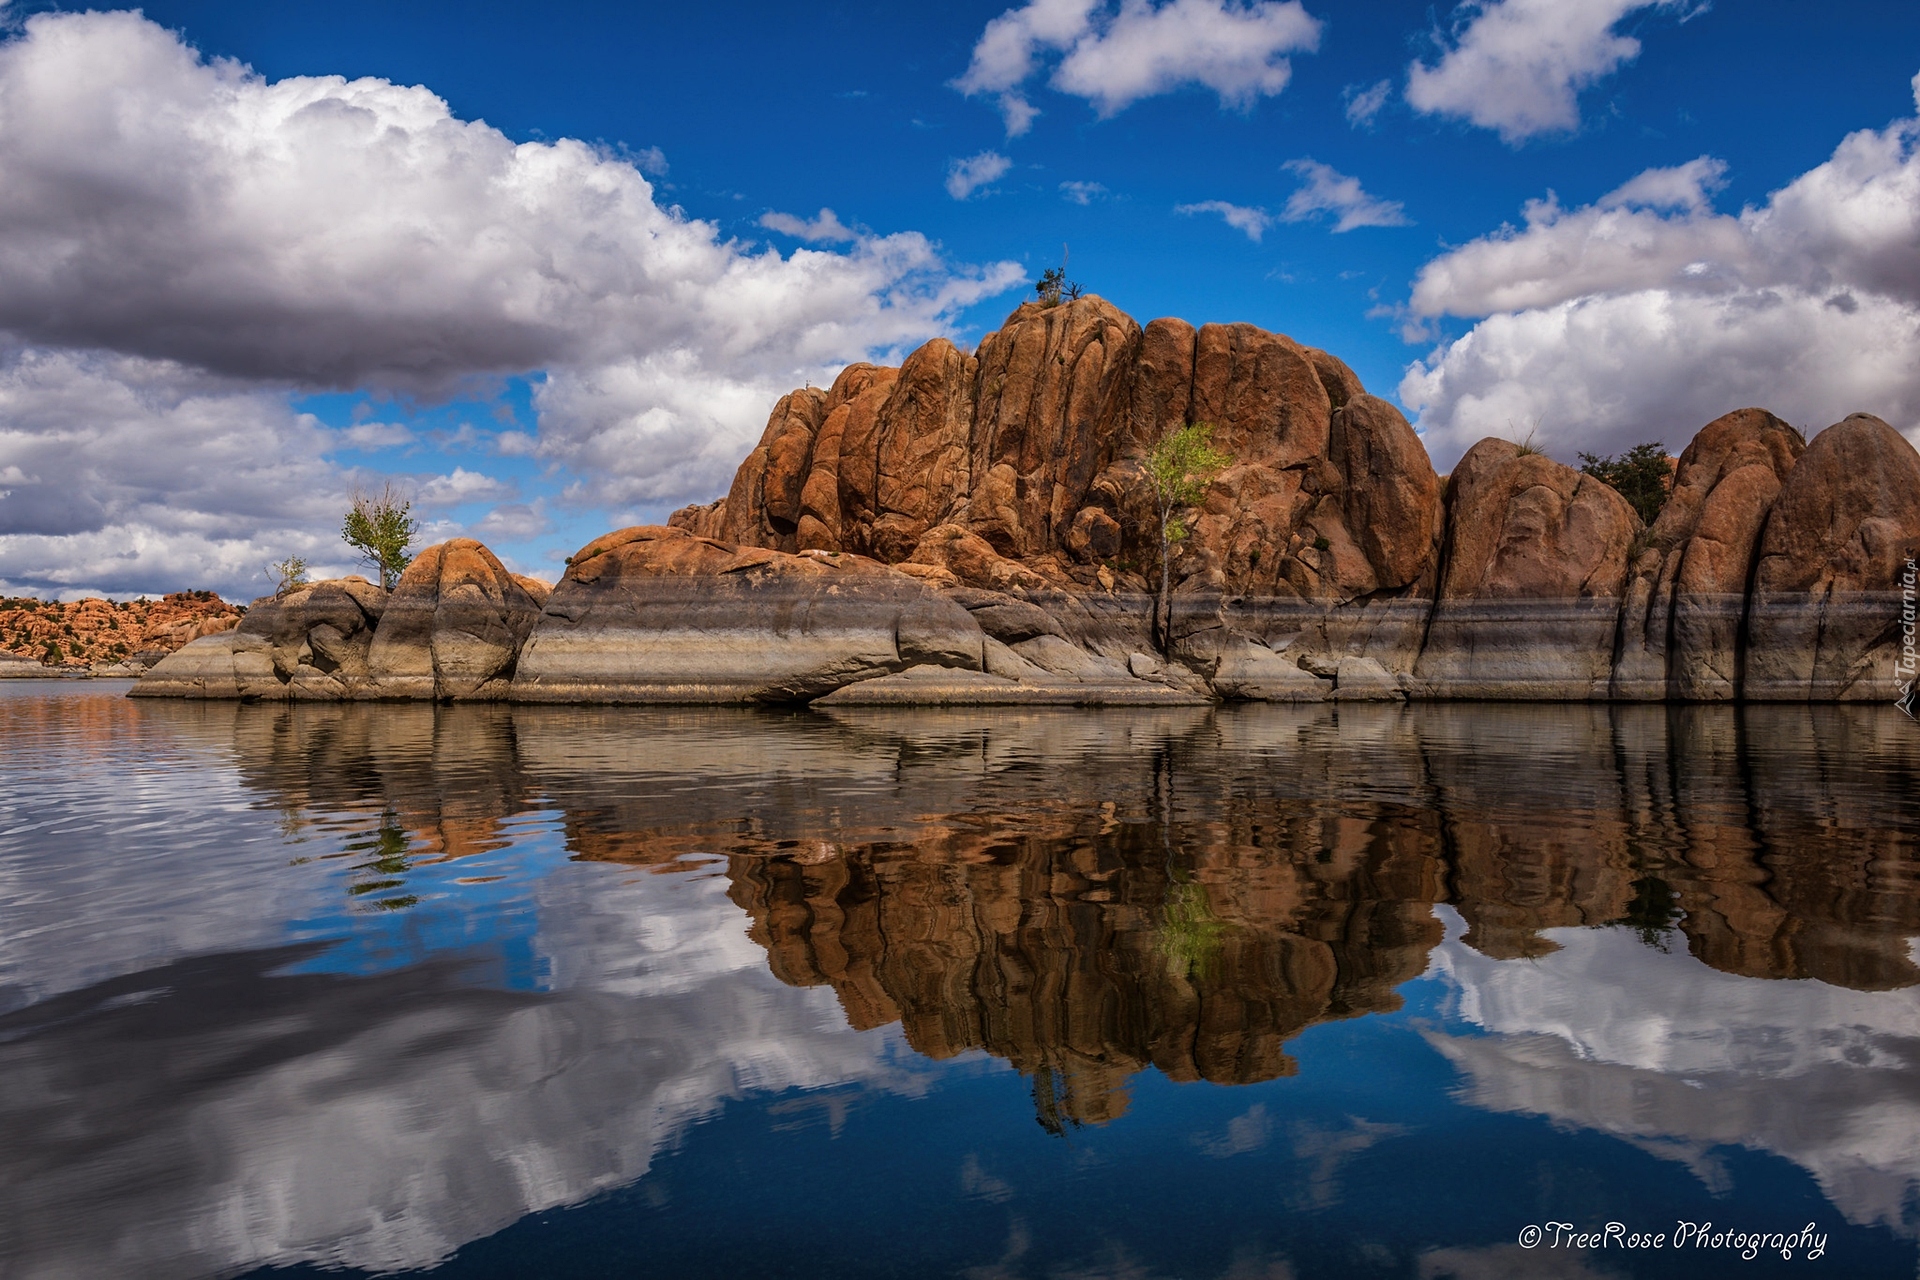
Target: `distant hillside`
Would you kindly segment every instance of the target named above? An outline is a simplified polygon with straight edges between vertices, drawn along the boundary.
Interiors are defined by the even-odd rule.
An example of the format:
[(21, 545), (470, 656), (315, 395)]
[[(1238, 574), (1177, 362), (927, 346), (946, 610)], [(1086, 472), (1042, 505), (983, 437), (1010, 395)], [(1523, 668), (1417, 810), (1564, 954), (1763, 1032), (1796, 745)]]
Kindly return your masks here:
[(115, 602), (95, 597), (73, 602), (52, 602), (29, 598), (0, 597), (0, 652), (52, 666), (81, 667), (141, 658), (150, 663), (197, 638), (236, 627), (245, 609), (227, 603), (209, 590), (170, 593), (158, 601)]

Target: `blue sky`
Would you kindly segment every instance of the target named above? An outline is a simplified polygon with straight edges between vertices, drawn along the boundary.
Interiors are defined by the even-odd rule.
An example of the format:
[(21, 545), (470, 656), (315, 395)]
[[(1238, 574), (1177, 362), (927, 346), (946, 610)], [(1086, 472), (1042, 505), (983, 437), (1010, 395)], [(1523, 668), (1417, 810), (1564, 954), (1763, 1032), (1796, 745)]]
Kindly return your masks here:
[(936, 333), (975, 342), (1068, 247), (1070, 275), (1136, 316), (1253, 322), (1336, 352), (1415, 420), (1442, 470), (1480, 435), (1529, 435), (1562, 459), (1659, 438), (1676, 448), (1719, 411), (1762, 403), (1813, 431), (1857, 409), (1920, 430), (1920, 6), (1865, 0), (1819, 7), (1760, 0), (1498, 0), (1460, 6), (1324, 0), (1039, 0), (1026, 6), (700, 6), (158, 3), (136, 16), (9, 5), (0, 79), (0, 589), (72, 596), (210, 586), (242, 599), (263, 590), (262, 565), (292, 551), (345, 571), (336, 514), (349, 488), (393, 476), (417, 496), (433, 536), (480, 535), (516, 568), (545, 575), (595, 533), (719, 494), (779, 392), (866, 355), (891, 360)]

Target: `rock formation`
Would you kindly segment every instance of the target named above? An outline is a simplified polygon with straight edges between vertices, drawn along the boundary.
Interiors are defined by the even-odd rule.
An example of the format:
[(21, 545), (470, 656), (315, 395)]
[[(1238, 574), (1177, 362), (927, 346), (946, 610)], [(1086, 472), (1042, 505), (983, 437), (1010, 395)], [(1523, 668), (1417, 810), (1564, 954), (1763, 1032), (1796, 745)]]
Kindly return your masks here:
[(1641, 523), (1626, 499), (1603, 482), (1506, 441), (1488, 439), (1474, 445), (1461, 460), (1449, 480), (1445, 568), (1431, 623), (1414, 675), (1421, 684), (1441, 696), (1581, 700), (1606, 696), (1629, 551)]
[[(825, 388), (782, 397), (723, 500), (674, 513), (667, 528), (623, 529), (583, 547), (549, 599), (469, 540), (423, 551), (389, 602), (352, 578), (260, 605), (237, 634), (200, 641), (152, 672), (139, 691), (197, 696), (646, 701), (1082, 702), (1463, 698), (1674, 700), (1866, 700), (1892, 697), (1899, 570), (1920, 545), (1920, 455), (1885, 422), (1859, 414), (1805, 444), (1795, 429), (1757, 408), (1711, 422), (1682, 455), (1669, 499), (1650, 529), (1608, 484), (1508, 441), (1480, 441), (1442, 485), (1412, 427), (1333, 356), (1249, 325), (1137, 324), (1107, 301), (1024, 304), (971, 355), (936, 339), (892, 369), (856, 363)], [(1173, 554), (1171, 625), (1157, 635), (1158, 534), (1142, 483), (1141, 459), (1168, 430), (1204, 421), (1231, 463), (1211, 479)]]
[(372, 697), (454, 700), (494, 700), (506, 696), (514, 675), (517, 659), (550, 593), (545, 583), (512, 575), (488, 549), (472, 539), (456, 539), (424, 550), (408, 565), (387, 602), (366, 659)]
[(32, 663), (33, 671), (6, 665), (9, 671), (40, 676), (123, 663), (145, 668), (192, 641), (236, 627), (243, 612), (210, 591), (181, 591), (156, 600), (113, 601), (96, 597), (73, 601), (45, 601), (30, 597), (0, 598), (0, 664), (11, 658)]
[(154, 666), (131, 692), (135, 696), (244, 699), (341, 700), (367, 694), (368, 659), (375, 628), (386, 606), (389, 593), (357, 576), (311, 584), (280, 597), (256, 601), (238, 628), (191, 643)]
[(1622, 648), (1613, 675), (1613, 696), (1634, 699), (1726, 700), (1738, 695), (1741, 632), (1759, 537), (1781, 486), (1806, 446), (1798, 431), (1764, 410), (1749, 408), (1727, 414), (1704, 427), (1679, 459), (1670, 497), (1638, 545), (1643, 548), (1632, 564), (1622, 620)]
[(954, 600), (915, 577), (862, 556), (838, 552), (786, 553), (725, 543), (677, 528), (638, 527), (603, 536), (574, 556), (517, 665), (510, 696), (524, 702), (804, 702), (832, 695), (837, 701), (1162, 701), (1200, 698), (1167, 682), (1136, 679), (1132, 671), (1069, 644), (1042, 609), (981, 591)]
[(1920, 457), (1891, 426), (1871, 415), (1856, 414), (1815, 437), (1784, 482), (1766, 520), (1753, 576), (1748, 623), (1748, 667), (1741, 691), (1747, 698), (1780, 700), (1893, 699), (1898, 688), (1893, 672), (1900, 636), (1901, 597), (1897, 579), (1920, 553)]

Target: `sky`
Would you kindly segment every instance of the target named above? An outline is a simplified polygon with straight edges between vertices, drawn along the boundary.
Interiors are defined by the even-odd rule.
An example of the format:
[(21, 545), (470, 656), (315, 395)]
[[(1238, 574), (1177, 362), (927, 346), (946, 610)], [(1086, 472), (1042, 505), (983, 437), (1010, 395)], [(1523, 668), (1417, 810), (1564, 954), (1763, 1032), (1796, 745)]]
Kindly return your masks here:
[(1469, 0), (1033, 0), (1025, 5), (660, 5), (174, 0), (113, 12), (0, 2), (0, 593), (69, 598), (210, 588), (239, 601), (267, 592), (270, 562), (303, 555), (318, 576), (357, 570), (338, 529), (351, 492), (393, 482), (412, 498), (426, 540), (478, 536), (516, 570), (550, 579), (594, 535), (721, 495), (780, 395), (864, 358), (892, 363), (936, 335), (976, 344), (1054, 267), (1137, 318), (1253, 323), (1336, 353), (1410, 417), (1442, 472), (1483, 436), (1525, 439), (1567, 463), (1658, 439), (1674, 452), (1719, 413), (1760, 404), (1813, 433), (1855, 411), (1874, 412), (1920, 443), (1920, 7), (1909, 0)]

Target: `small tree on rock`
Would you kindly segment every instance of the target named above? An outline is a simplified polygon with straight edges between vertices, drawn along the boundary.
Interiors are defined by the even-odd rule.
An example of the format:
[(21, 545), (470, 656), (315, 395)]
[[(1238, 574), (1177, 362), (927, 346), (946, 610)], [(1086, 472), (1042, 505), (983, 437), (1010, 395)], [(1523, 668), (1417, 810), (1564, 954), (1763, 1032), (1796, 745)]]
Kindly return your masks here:
[(1169, 431), (1141, 460), (1143, 481), (1153, 506), (1160, 557), (1160, 584), (1154, 620), (1163, 656), (1170, 656), (1171, 634), (1170, 564), (1172, 552), (1189, 534), (1185, 510), (1199, 504), (1212, 477), (1231, 463), (1229, 456), (1211, 446), (1212, 424), (1199, 422)]
[(276, 585), (274, 593), (276, 600), (308, 584), (308, 563), (303, 557), (292, 555), (286, 559), (269, 565), (267, 572)]
[(376, 496), (356, 490), (343, 525), (342, 536), (376, 572), (383, 589), (391, 590), (408, 563), (410, 548), (419, 531), (419, 523), (410, 515), (411, 501), (403, 498), (389, 481)]
[(1579, 454), (1582, 472), (1601, 480), (1620, 493), (1639, 514), (1644, 524), (1651, 526), (1670, 493), (1673, 466), (1661, 441), (1638, 444), (1619, 457), (1602, 457), (1583, 452)]

